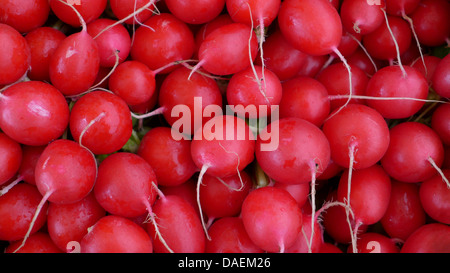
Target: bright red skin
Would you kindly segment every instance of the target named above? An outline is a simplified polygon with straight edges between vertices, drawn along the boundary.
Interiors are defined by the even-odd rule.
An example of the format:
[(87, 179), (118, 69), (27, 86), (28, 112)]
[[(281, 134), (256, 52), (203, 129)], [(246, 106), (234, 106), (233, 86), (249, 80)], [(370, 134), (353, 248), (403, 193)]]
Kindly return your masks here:
[[(294, 244), (286, 250), (286, 253), (308, 253), (309, 251), (308, 244), (309, 246), (311, 235), (311, 215), (303, 213), (302, 218), (302, 228), (305, 232), (300, 232), (297, 236), (297, 238)], [(315, 221), (314, 226), (314, 234), (311, 246), (311, 253), (319, 253), (320, 249), (324, 242), (323, 235), (323, 231), (318, 221)]]
[[(324, 85), (329, 95), (349, 95), (349, 82), (348, 71), (342, 62), (338, 62), (340, 63), (332, 64), (325, 68), (317, 75), (316, 79)], [(367, 75), (359, 68), (354, 66), (350, 66), (351, 68), (352, 84), (352, 95), (364, 95), (369, 79)], [(344, 105), (348, 101), (347, 97), (342, 99), (334, 99), (330, 101), (330, 107), (331, 111), (332, 111)], [(360, 99), (351, 99), (349, 103), (354, 103), (365, 104), (365, 101)]]
[(450, 98), (450, 72), (449, 74), (450, 68), (450, 54), (449, 54), (441, 60), (437, 66), (433, 75), (432, 82), (432, 86), (436, 93), (441, 96), (446, 98)]
[(11, 242), (9, 246), (5, 249), (5, 253), (63, 253), (55, 244), (50, 237), (48, 233), (45, 233), (40, 231), (33, 234), (28, 237), (26, 243), (16, 252), (15, 252), (18, 247), (22, 245), (22, 240), (16, 241)]
[(61, 136), (68, 125), (69, 119), (69, 107), (63, 95), (55, 88), (51, 85), (43, 82), (36, 81), (20, 82), (12, 86), (5, 90), (1, 95), (7, 97), (4, 99), (0, 99), (0, 127), (9, 137), (22, 144), (36, 146), (45, 145)]
[(207, 215), (209, 219), (217, 219), (223, 217), (227, 217), (236, 216), (240, 213), (243, 201), (250, 191), (253, 184), (250, 176), (245, 172), (241, 172), (239, 178), (238, 174), (228, 177), (222, 179), (225, 185), (215, 177), (207, 175), (204, 176), (200, 188), (200, 201), (203, 212)]
[[(115, 16), (120, 20), (121, 20), (135, 12), (137, 10), (141, 8), (150, 2), (147, 0), (110, 0), (111, 9)], [(142, 11), (129, 19), (125, 20), (124, 24), (133, 24), (142, 23), (149, 19), (153, 15), (154, 5), (149, 5), (151, 6)], [(152, 1), (155, 2), (157, 1)]]
[(448, 104), (442, 104), (436, 109), (432, 116), (431, 125), (432, 129), (438, 134), (442, 141), (445, 145), (450, 145), (450, 105)]
[(108, 154), (118, 151), (128, 140), (131, 136), (132, 132), (132, 123), (131, 114), (128, 106), (119, 96), (103, 91), (94, 91), (81, 97), (74, 105), (71, 111), (70, 120), (70, 131), (75, 140), (79, 141), (80, 135), (90, 122), (96, 119), (102, 113), (106, 114), (90, 126), (86, 131), (82, 139), (82, 144), (95, 154)]
[(31, 52), (31, 67), (28, 73), (28, 77), (32, 80), (38, 80), (50, 82), (49, 67), (50, 59), (56, 49), (62, 41), (66, 38), (65, 34), (58, 30), (50, 27), (39, 27), (28, 33), (25, 37), (30, 48)]
[(153, 246), (151, 238), (143, 228), (129, 219), (113, 215), (108, 215), (97, 221), (83, 238), (81, 241), (81, 253), (153, 253)]
[[(420, 200), (423, 207), (425, 211), (430, 217), (439, 222), (445, 224), (450, 224), (450, 190), (445, 182), (442, 178), (440, 174), (435, 174), (433, 177), (421, 183), (419, 192), (420, 196)], [(449, 179), (450, 177), (450, 169), (442, 170), (446, 178)]]
[(311, 55), (306, 55), (306, 60), (305, 60), (303, 65), (297, 75), (300, 76), (306, 76), (310, 77), (315, 78), (329, 58), (328, 56), (324, 55), (313, 56)]
[[(361, 42), (362, 40), (362, 35), (358, 34), (352, 34), (346, 31), (344, 31), (339, 45), (338, 47), (338, 51), (345, 57), (347, 57), (351, 55), (359, 48), (359, 44), (357, 41)], [(337, 54), (334, 52), (330, 54), (330, 55), (336, 58), (339, 58)], [(354, 38), (351, 37), (353, 36)]]
[[(193, 0), (189, 1), (183, 0), (166, 0), (165, 3), (170, 12), (174, 15), (179, 19), (186, 23), (191, 24), (203, 24), (209, 22), (218, 16), (222, 11), (225, 5), (225, 0)], [(189, 12), (185, 11), (189, 10)]]
[(386, 12), (390, 15), (398, 16), (402, 16), (404, 14), (408, 15), (415, 11), (415, 10), (420, 4), (421, 0), (386, 0), (385, 5), (386, 3)]
[(413, 233), (408, 238), (403, 245), (400, 252), (403, 253), (450, 253), (450, 226), (439, 223), (431, 223), (422, 226)]
[(30, 184), (34, 185), (36, 184), (35, 179), (35, 170), (36, 164), (43, 151), (46, 147), (46, 145), (38, 146), (34, 146), (22, 145), (22, 162), (18, 171), (18, 174), (23, 177), (22, 180)]
[(35, 175), (36, 185), (43, 197), (49, 190), (54, 192), (47, 198), (51, 202), (61, 204), (67, 204), (79, 201), (88, 195), (93, 188), (96, 179), (97, 169), (97, 165), (95, 160), (91, 153), (74, 141), (63, 139), (58, 139), (49, 144), (42, 153), (36, 164)]
[[(279, 105), (282, 98), (282, 86), (278, 77), (270, 70), (257, 65), (253, 68), (249, 67), (233, 75), (228, 83), (226, 94), (228, 105), (232, 105), (234, 106), (241, 105), (245, 107), (251, 106), (255, 106), (258, 112), (249, 114), (244, 111), (236, 111), (237, 115), (241, 117), (260, 118), (270, 116), (271, 112), (271, 106)], [(259, 111), (260, 107), (265, 107), (266, 111)], [(257, 76), (254, 75), (253, 69), (255, 69)], [(259, 80), (264, 77), (265, 81)], [(259, 78), (257, 82), (255, 78)]]
[(208, 230), (208, 234), (210, 235), (211, 239), (206, 241), (206, 247), (205, 252), (208, 253), (263, 253), (264, 251), (253, 243), (249, 237), (245, 229), (241, 217), (224, 217), (219, 219), (212, 224)]
[(336, 9), (330, 4), (328, 0), (311, 0), (303, 1), (290, 0), (282, 2), (278, 16), (278, 21), (280, 29), (286, 39), (297, 49), (309, 55), (325, 55), (334, 51), (340, 44), (342, 33), (342, 25), (340, 17)]
[(438, 57), (430, 55), (426, 55), (428, 56), (424, 56), (423, 55), (426, 68), (426, 71), (425, 69), (422, 60), (418, 57), (411, 66), (423, 74), (427, 81), (429, 85), (432, 85), (432, 79), (436, 69), (441, 59)]
[[(25, 183), (21, 183), (16, 185), (5, 194), (0, 197), (0, 240), (11, 241), (23, 239), (28, 230), (39, 203), (43, 197), (35, 186)], [(43, 227), (47, 218), (46, 212), (48, 207), (48, 202), (45, 202), (41, 211), (38, 215), (30, 234), (36, 233), (39, 229)]]
[(343, 26), (349, 33), (354, 34), (366, 35), (372, 32), (376, 29), (382, 24), (385, 19), (382, 10), (381, 11), (382, 5), (371, 5), (365, 0), (344, 0), (340, 8), (340, 14), (342, 21)]
[(144, 64), (138, 61), (130, 60), (119, 64), (109, 78), (109, 90), (113, 92), (124, 100), (129, 105), (138, 105), (149, 101), (154, 94), (156, 85), (154, 72), (151, 70)]
[(137, 154), (147, 161), (152, 167), (155, 173), (159, 185), (168, 186), (176, 186), (186, 182), (198, 170), (193, 161), (191, 155), (191, 145), (190, 141), (185, 139), (175, 140), (172, 136), (172, 134), (180, 135), (176, 132), (167, 127), (155, 127), (145, 134), (140, 143)]
[[(351, 178), (350, 201), (350, 205), (354, 214), (356, 219), (356, 223), (362, 223), (366, 225), (371, 225), (381, 220), (388, 207), (391, 193), (391, 182), (390, 178), (383, 168), (377, 164), (370, 167), (363, 169), (354, 170)], [(337, 197), (339, 201), (344, 202), (344, 198), (347, 199), (348, 193), (348, 170), (341, 176), (337, 191)]]
[(405, 122), (395, 126), (390, 129), (390, 142), (389, 147), (381, 162), (383, 167), (391, 177), (403, 182), (415, 183), (423, 181), (430, 178), (436, 173), (436, 170), (427, 159), (431, 157), (438, 167), (442, 165), (444, 156), (444, 152), (443, 145), (438, 135), (429, 127), (423, 124), (416, 122)]
[[(383, 18), (383, 23), (375, 30), (368, 34), (364, 35), (363, 40), (363, 44), (369, 54), (374, 58), (382, 60), (394, 60), (397, 55), (397, 51), (394, 42), (386, 24), (386, 22)], [(389, 25), (394, 35), (396, 41), (398, 45), (400, 54), (402, 54), (407, 51), (410, 46), (412, 39), (412, 34), (411, 29), (409, 25), (406, 21), (399, 17), (392, 16), (388, 16)]]
[(46, 20), (47, 21), (50, 10), (49, 4), (47, 0), (5, 0), (1, 1), (0, 8), (0, 22), (7, 24), (11, 26), (21, 33), (27, 33), (45, 24)]
[[(381, 234), (373, 232), (368, 232), (359, 236), (357, 242), (357, 249), (358, 253), (399, 253), (400, 250), (392, 239)], [(353, 253), (353, 249), (349, 246), (347, 253)]]
[(0, 75), (0, 85), (4, 85), (11, 84), (19, 80), (27, 71), (31, 63), (31, 55), (30, 48), (25, 39), (17, 30), (10, 26), (5, 24), (0, 24), (0, 39), (2, 42), (2, 50), (0, 56), (0, 71), (3, 71)]
[[(347, 57), (347, 61), (350, 66), (351, 64), (351, 67), (357, 67), (364, 71), (366, 75), (370, 76), (371, 78), (376, 71), (374, 66), (370, 60), (365, 52), (360, 48), (358, 48), (353, 54)], [(372, 58), (378, 70), (381, 66), (381, 61), (376, 59)]]
[(80, 242), (84, 236), (88, 232), (88, 228), (95, 224), (100, 219), (106, 215), (105, 211), (98, 203), (92, 191), (88, 196), (77, 202), (70, 204), (62, 204), (50, 203), (48, 208), (47, 223), (48, 232), (52, 240), (60, 250), (66, 252), (72, 250), (67, 248), (69, 242), (73, 241)]
[(183, 183), (179, 185), (175, 186), (167, 186), (159, 185), (159, 189), (163, 192), (164, 195), (175, 195), (180, 197), (186, 200), (196, 211), (200, 218), (200, 214), (197, 202), (197, 180), (192, 178), (190, 178), (190, 179)]
[[(241, 171), (254, 160), (255, 142), (255, 138), (244, 120), (230, 115), (226, 115), (213, 118), (206, 123), (202, 129), (197, 130), (191, 143), (191, 155), (198, 169), (200, 169), (205, 165), (209, 166), (206, 172), (207, 174), (219, 177), (225, 177), (237, 174), (238, 171)], [(224, 135), (210, 136), (209, 131), (204, 128), (209, 128), (213, 125), (218, 132), (222, 131)]]
[(386, 122), (380, 114), (375, 110), (367, 106), (359, 104), (350, 104), (324, 123), (322, 130), (329, 140), (331, 149), (331, 157), (335, 163), (343, 167), (348, 168), (350, 163), (349, 150), (350, 152), (350, 145), (355, 145), (354, 160), (353, 168), (358, 169), (366, 168), (371, 166), (380, 160), (384, 155), (389, 145), (389, 129)]
[(0, 166), (3, 166), (0, 170), (0, 185), (1, 185), (9, 181), (18, 171), (22, 163), (22, 148), (20, 144), (13, 140), (4, 133), (0, 132)]
[[(119, 63), (124, 62), (127, 58), (131, 49), (131, 39), (130, 35), (127, 30), (123, 25), (119, 24), (104, 32), (94, 40), (97, 44), (99, 52), (100, 62), (100, 66), (105, 67), (112, 67), (116, 64), (116, 59), (115, 52), (117, 52), (119, 59)], [(110, 19), (105, 18), (101, 18), (93, 21), (87, 25), (87, 31), (93, 38), (97, 36), (102, 30), (113, 24), (118, 21)]]
[(241, 217), (245, 228), (251, 240), (259, 247), (269, 252), (279, 252), (287, 249), (295, 243), (298, 235), (301, 231), (303, 220), (301, 211), (293, 197), (286, 191), (282, 189), (267, 186), (251, 191), (242, 205)]
[(144, 214), (147, 210), (156, 200), (156, 191), (153, 185), (158, 186), (155, 174), (151, 166), (141, 157), (135, 154), (124, 152), (119, 152), (109, 156), (99, 165), (96, 183), (94, 189), (95, 196), (99, 204), (108, 212), (112, 214), (129, 218), (136, 217)]
[(60, 92), (67, 96), (77, 95), (88, 90), (92, 86), (96, 79), (99, 69), (100, 58), (97, 44), (85, 30), (71, 35), (64, 39), (59, 45), (50, 59), (49, 70), (49, 74), (51, 82)]
[(202, 68), (212, 74), (221, 75), (232, 75), (245, 69), (255, 60), (258, 47), (256, 35), (249, 26), (241, 23), (232, 23), (218, 28), (209, 34), (200, 45), (198, 55)]
[[(139, 27), (134, 34), (134, 40), (130, 53), (133, 60), (139, 61), (147, 65), (151, 70), (155, 70), (168, 64), (177, 61), (190, 59), (194, 53), (195, 45), (194, 36), (192, 32), (186, 24), (171, 14), (167, 13), (163, 13), (159, 15), (150, 17), (144, 24), (149, 27)], [(164, 74), (174, 70), (176, 65), (159, 72)], [(154, 31), (148, 28), (153, 28)]]
[[(174, 253), (203, 253), (205, 250), (206, 237), (201, 224), (200, 219), (194, 208), (185, 200), (180, 197), (173, 195), (168, 195), (163, 198), (157, 200), (152, 208), (155, 215), (155, 219), (162, 237)], [(155, 233), (153, 223), (147, 223), (147, 231), (153, 239), (155, 253), (166, 253), (169, 251), (161, 242), (159, 238)]]
[[(267, 37), (266, 36), (263, 46), (264, 63), (265, 67), (275, 73), (281, 81), (289, 79), (297, 75), (300, 70), (304, 65), (306, 61), (307, 55), (304, 53), (296, 49), (289, 43), (286, 40), (280, 31), (278, 29)], [(256, 58), (255, 63), (262, 66), (261, 58)]]
[(305, 205), (308, 200), (308, 197), (310, 193), (310, 185), (307, 183), (297, 184), (293, 184), (279, 183), (275, 182), (273, 186), (276, 188), (280, 188), (285, 190), (290, 193), (291, 196), (296, 200), (299, 207), (301, 208)]
[(297, 76), (282, 83), (283, 94), (279, 106), (279, 110), (280, 118), (291, 117), (297, 117), (308, 121), (320, 127), (330, 112), (330, 101), (328, 98), (328, 92), (324, 85), (315, 79), (303, 76)]
[(263, 26), (267, 27), (274, 21), (277, 16), (280, 7), (281, 1), (279, 0), (238, 0), (226, 0), (226, 6), (228, 13), (232, 16), (233, 21), (246, 24), (250, 26), (253, 24), (254, 27), (261, 24), (261, 20), (263, 25)]
[(201, 44), (204, 40), (211, 32), (220, 27), (229, 24), (233, 23), (233, 22), (229, 14), (221, 14), (210, 21), (202, 25), (195, 33), (195, 50), (193, 58), (198, 58), (198, 51)]
[[(417, 70), (409, 66), (403, 66), (406, 72), (406, 76), (405, 78), (399, 66), (388, 66), (379, 70), (368, 82), (366, 92), (366, 96), (375, 97), (405, 97), (426, 100), (428, 95), (428, 86), (427, 81), (423, 75)], [(366, 101), (369, 106), (375, 109), (384, 117), (388, 119), (400, 119), (410, 117), (419, 111), (426, 102), (420, 101), (404, 100), (400, 99), (394, 100), (374, 100), (368, 99)]]
[(426, 46), (438, 46), (444, 44), (450, 36), (450, 17), (447, 15), (450, 14), (450, 3), (445, 0), (422, 0), (419, 5), (410, 16), (413, 22), (414, 28), (420, 43)]
[[(100, 17), (105, 9), (107, 4), (107, 0), (80, 0), (80, 5), (76, 4), (72, 5), (81, 15), (86, 24), (87, 24)], [(49, 0), (50, 7), (53, 12), (59, 19), (68, 24), (74, 27), (81, 27), (81, 22), (77, 15), (73, 10), (73, 8), (65, 4), (60, 2), (60, 0)], [(62, 0), (67, 3), (71, 2), (68, 0)]]
[(388, 207), (383, 217), (380, 221), (387, 234), (392, 238), (397, 238), (405, 241), (412, 233), (426, 222), (426, 215), (419, 198), (419, 187), (417, 184), (405, 183), (394, 180), (392, 180), (391, 195)]

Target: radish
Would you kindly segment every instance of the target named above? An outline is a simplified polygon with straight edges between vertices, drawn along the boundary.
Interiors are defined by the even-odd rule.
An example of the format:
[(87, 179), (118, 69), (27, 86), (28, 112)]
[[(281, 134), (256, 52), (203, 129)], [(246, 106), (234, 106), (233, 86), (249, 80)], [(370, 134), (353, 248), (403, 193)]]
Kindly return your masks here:
[(307, 203), (309, 196), (310, 190), (310, 186), (308, 183), (296, 184), (290, 184), (275, 182), (272, 187), (283, 189), (290, 193), (290, 194), (296, 201), (299, 207), (300, 208), (301, 208)]
[(154, 12), (155, 6), (154, 6), (156, 1), (152, 0), (109, 0), (112, 13), (120, 20), (124, 20), (124, 23), (129, 25), (137, 23), (141, 24), (147, 20), (152, 16)]
[(49, 27), (39, 27), (30, 32), (26, 34), (25, 38), (30, 48), (31, 56), (30, 70), (27, 75), (32, 80), (40, 80), (50, 82), (49, 69), (49, 65), (50, 59), (59, 45), (66, 37), (64, 33), (56, 29)]
[(421, 203), (419, 195), (419, 184), (407, 183), (392, 180), (390, 201), (387, 209), (384, 215), (380, 221), (381, 224), (386, 233), (392, 238), (396, 238), (402, 240), (403, 242), (417, 229), (426, 223), (426, 215)]
[[(20, 144), (13, 140), (4, 133), (0, 132), (0, 164), (2, 167), (0, 171), (0, 185), (7, 183), (18, 171), (21, 166), (22, 162), (22, 148)], [(2, 189), (0, 192), (0, 196), (5, 193)]]
[(403, 122), (390, 129), (390, 142), (389, 147), (381, 160), (381, 164), (388, 174), (393, 178), (402, 182), (417, 183), (431, 178), (442, 164), (444, 155), (443, 145), (438, 135), (429, 127), (423, 124), (416, 122)]
[(171, 136), (179, 134), (166, 127), (155, 127), (145, 134), (140, 143), (137, 154), (147, 161), (152, 167), (155, 173), (159, 185), (166, 186), (176, 186), (186, 182), (198, 170), (191, 157), (191, 141), (180, 138), (178, 141)]
[[(170, 12), (179, 19), (186, 23), (191, 24), (203, 24), (209, 22), (218, 16), (222, 11), (225, 6), (225, 0), (210, 0), (194, 1), (166, 0), (165, 3)], [(185, 11), (189, 10), (189, 12)]]
[(383, 22), (384, 18), (381, 9), (384, 8), (384, 4), (379, 4), (371, 5), (369, 1), (363, 0), (344, 0), (340, 8), (340, 14), (344, 28), (352, 34), (366, 35), (372, 32), (380, 26)]
[(80, 249), (81, 253), (153, 253), (153, 246), (151, 238), (142, 227), (126, 218), (114, 215), (108, 215), (103, 217), (90, 227), (87, 234), (83, 238), (80, 243)]
[[(49, 2), (51, 9), (56, 16), (65, 23), (70, 25), (74, 27), (78, 27), (82, 25), (77, 14), (77, 11), (86, 23), (89, 23), (98, 18), (99, 18), (105, 9), (107, 4), (107, 0), (80, 0), (76, 1), (66, 0), (49, 0)], [(72, 9), (76, 9), (76, 12)]]
[(69, 119), (69, 107), (63, 95), (54, 87), (50, 84), (38, 81), (28, 81), (15, 84), (0, 94), (0, 127), (4, 133), (14, 140), (25, 145), (39, 146), (44, 145), (62, 136), (68, 125)]
[(50, 237), (48, 233), (46, 233), (39, 231), (30, 236), (26, 244), (19, 250), (17, 250), (21, 243), (20, 241), (15, 241), (11, 242), (9, 246), (5, 249), (5, 253), (63, 253), (55, 244)]
[(438, 57), (430, 55), (428, 55), (423, 57), (423, 62), (419, 62), (417, 58), (410, 66), (414, 68), (423, 74), (426, 79), (429, 86), (433, 85), (432, 84), (432, 79), (436, 69), (441, 59)]
[(420, 4), (421, 0), (386, 0), (386, 12), (390, 15), (397, 16), (401, 16), (405, 14), (410, 14), (416, 10)]
[(253, 242), (249, 237), (246, 231), (241, 218), (239, 217), (223, 217), (214, 222), (208, 230), (211, 237), (211, 240), (206, 241), (206, 245), (205, 252), (208, 253), (263, 253), (264, 251), (253, 243)]
[(34, 146), (22, 145), (22, 161), (20, 167), (18, 171), (18, 175), (22, 178), (23, 181), (28, 183), (34, 185), (36, 184), (35, 179), (35, 168), (38, 160), (42, 153), (46, 147), (46, 145), (38, 146)]
[(71, 111), (69, 125), (70, 131), (74, 139), (79, 142), (94, 154), (107, 154), (115, 152), (122, 148), (131, 136), (132, 132), (132, 120), (130, 111), (128, 105), (119, 96), (103, 91), (92, 91), (76, 101)]
[(229, 14), (225, 13), (226, 14), (221, 14), (206, 23), (203, 24), (195, 33), (195, 47), (194, 54), (193, 58), (198, 58), (198, 51), (201, 44), (208, 35), (216, 29), (222, 26), (233, 23), (233, 21), (230, 16)]
[(373, 58), (366, 52), (361, 47), (355, 50), (355, 52), (349, 56), (347, 58), (349, 65), (360, 68), (360, 69), (364, 71), (366, 75), (370, 77), (378, 71), (378, 69), (382, 67), (384, 61), (381, 61)]
[(438, 134), (444, 145), (450, 145), (450, 119), (448, 118), (450, 115), (450, 105), (448, 104), (442, 104), (433, 112), (431, 122), (431, 128)]
[(50, 203), (48, 208), (47, 219), (47, 224), (48, 232), (52, 241), (61, 251), (69, 252), (73, 249), (68, 248), (71, 242), (81, 242), (82, 239), (88, 231), (88, 228), (95, 224), (100, 219), (106, 215), (105, 211), (96, 200), (93, 191), (84, 198), (74, 203), (68, 204), (64, 204)]
[(307, 76), (313, 78), (315, 78), (322, 68), (326, 63), (329, 58), (325, 55), (319, 55), (315, 56), (311, 55), (306, 55), (306, 58), (303, 64), (298, 72), (297, 76)]
[(197, 180), (193, 177), (181, 184), (176, 186), (168, 186), (158, 185), (158, 189), (165, 195), (175, 195), (180, 197), (187, 201), (187, 202), (192, 205), (200, 218), (200, 212), (198, 207), (197, 198)]
[(311, 215), (306, 215), (308, 214), (303, 213), (302, 217), (303, 221), (302, 227), (302, 231), (298, 234), (297, 239), (294, 244), (290, 247), (286, 249), (286, 253), (318, 253), (323, 243), (324, 243), (323, 232), (321, 225), (315, 219), (314, 230), (313, 234), (311, 231), (312, 230), (311, 225)]
[(432, 78), (432, 86), (434, 90), (435, 90), (437, 94), (445, 98), (450, 98), (450, 79), (449, 75), (450, 65), (450, 58), (448, 54), (447, 56), (442, 59), (438, 64), (436, 67), (435, 71)]
[(34, 220), (34, 225), (32, 229), (29, 233), (30, 235), (35, 233), (45, 225), (47, 217), (46, 212), (48, 206), (48, 202), (44, 202), (42, 205), (42, 209), (33, 220), (33, 216), (39, 204), (42, 197), (36, 186), (25, 183), (19, 183), (5, 194), (0, 197), (0, 240), (11, 241), (22, 240), (26, 235), (30, 225)]
[(295, 243), (298, 235), (301, 234), (302, 222), (302, 214), (294, 198), (289, 193), (282, 189), (267, 186), (251, 191), (242, 204), (241, 217), (246, 231), (254, 244), (266, 251), (271, 252), (284, 252)]
[[(373, 232), (368, 232), (361, 235), (357, 242), (357, 249), (361, 251), (358, 253), (399, 253), (400, 250), (393, 239), (385, 236), (381, 234)], [(348, 248), (348, 253), (353, 253), (352, 248)]]
[(403, 253), (450, 253), (450, 227), (447, 225), (439, 223), (431, 223), (422, 226), (413, 233), (408, 238), (403, 245), (400, 252)]
[(442, 170), (443, 176), (439, 174), (435, 174), (431, 179), (426, 180), (420, 184), (420, 200), (424, 210), (430, 217), (439, 222), (445, 224), (450, 224), (450, 185), (449, 181), (450, 177), (450, 170), (446, 169)]
[(39, 27), (43, 26), (46, 22), (49, 16), (50, 8), (49, 4), (47, 0), (10, 0), (6, 1), (2, 1), (2, 4), (0, 8), (0, 23), (4, 23), (9, 25), (21, 33), (27, 33)]
[(17, 30), (10, 26), (2, 23), (0, 23), (0, 39), (3, 45), (1, 54), (0, 55), (0, 69), (2, 72), (0, 75), (0, 85), (8, 85), (16, 82), (24, 76), (29, 69), (31, 62), (31, 57), (30, 48), (25, 39)]

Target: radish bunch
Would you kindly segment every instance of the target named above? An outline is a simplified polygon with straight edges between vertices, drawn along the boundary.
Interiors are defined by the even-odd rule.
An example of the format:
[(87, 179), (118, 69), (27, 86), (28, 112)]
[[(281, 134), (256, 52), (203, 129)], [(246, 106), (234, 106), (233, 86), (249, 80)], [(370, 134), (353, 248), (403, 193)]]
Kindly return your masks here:
[(185, 253), (218, 252), (244, 253), (283, 252), (308, 253), (346, 252), (351, 253), (450, 252), (450, 24), (450, 2), (446, 0), (369, 1), (365, 0), (209, 0), (193, 1), (171, 0), (19, 0), (3, 0), (0, 6), (0, 145), (0, 245), (2, 252), (106, 252)]

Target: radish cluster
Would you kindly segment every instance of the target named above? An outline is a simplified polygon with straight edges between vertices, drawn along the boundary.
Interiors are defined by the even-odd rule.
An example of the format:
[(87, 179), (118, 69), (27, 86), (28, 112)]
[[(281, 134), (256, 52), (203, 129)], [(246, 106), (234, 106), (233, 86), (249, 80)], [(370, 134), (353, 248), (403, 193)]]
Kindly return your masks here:
[(446, 0), (377, 1), (359, 0), (206, 0), (196, 1), (170, 0), (19, 0), (4, 0), (0, 7), (0, 125), (0, 244), (1, 252), (26, 252), (265, 253), (287, 252), (302, 253), (347, 253), (450, 252), (450, 16), (450, 2)]

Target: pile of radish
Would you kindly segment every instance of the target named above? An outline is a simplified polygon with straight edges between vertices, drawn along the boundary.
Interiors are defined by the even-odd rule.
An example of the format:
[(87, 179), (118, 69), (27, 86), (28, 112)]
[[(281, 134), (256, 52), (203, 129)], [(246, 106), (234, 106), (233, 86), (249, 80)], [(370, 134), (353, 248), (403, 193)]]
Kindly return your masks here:
[(40, 0), (39, 0), (0, 0), (0, 224), (0, 251), (8, 253), (62, 252), (227, 253), (373, 253), (450, 252), (450, 0)]

